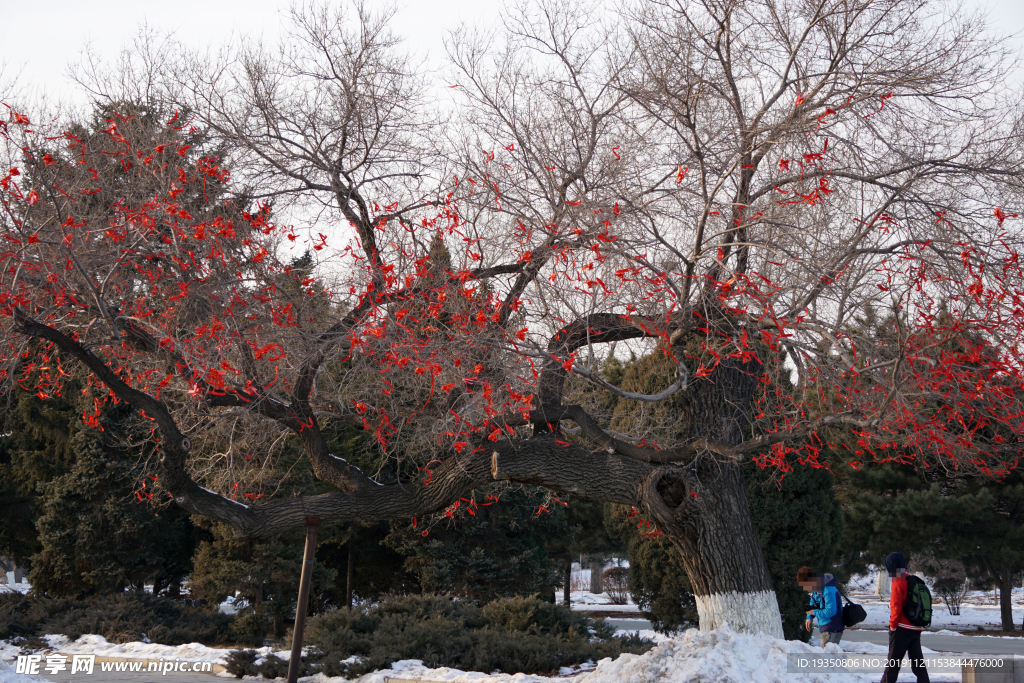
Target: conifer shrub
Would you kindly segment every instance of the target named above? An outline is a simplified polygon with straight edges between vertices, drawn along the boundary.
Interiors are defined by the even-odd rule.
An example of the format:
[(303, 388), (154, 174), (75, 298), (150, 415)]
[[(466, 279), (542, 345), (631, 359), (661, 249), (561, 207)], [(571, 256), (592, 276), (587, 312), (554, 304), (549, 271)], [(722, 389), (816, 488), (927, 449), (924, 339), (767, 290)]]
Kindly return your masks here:
[(14, 643), (33, 648), (42, 646), (38, 627), (49, 615), (47, 603), (56, 601), (44, 599), (39, 599), (17, 593), (0, 594), (0, 640), (8, 640)]
[[(394, 597), (377, 604), (338, 610), (314, 617), (307, 624), (305, 642), (319, 652), (308, 659), (313, 672), (350, 678), (389, 667), (395, 660), (418, 659), (427, 667), (451, 667), (467, 671), (545, 673), (557, 672), (559, 668), (616, 656), (624, 652), (643, 653), (654, 644), (639, 637), (615, 638), (614, 629), (602, 620), (594, 620), (572, 612), (569, 608), (545, 602), (535, 597), (520, 597), (498, 600), (481, 607), (472, 602), (428, 595)], [(252, 651), (231, 658), (227, 670), (239, 677), (258, 673), (270, 679), (275, 662), (257, 664), (256, 653)]]
[(594, 637), (604, 641), (614, 637), (615, 629), (603, 619), (591, 619), (560, 604), (555, 604), (540, 600), (535, 597), (516, 597), (494, 601), (484, 606), (483, 614), (488, 625), (498, 631), (512, 631), (526, 634), (585, 639)]
[[(255, 677), (262, 674), (265, 679), (270, 680), (287, 677), (289, 662), (273, 654), (260, 657), (255, 650), (249, 649), (231, 651), (227, 658), (226, 668), (238, 677), (247, 676)], [(310, 667), (304, 658), (300, 663), (299, 672), (300, 677), (308, 676), (311, 672)]]
[(232, 616), (206, 613), (194, 607), (165, 598), (142, 593), (122, 593), (97, 596), (81, 600), (55, 599), (42, 596), (0, 595), (0, 639), (23, 638), (30, 647), (46, 634), (62, 634), (72, 640), (86, 634), (97, 634), (114, 643), (140, 641), (144, 637), (154, 643), (173, 645), (198, 642), (208, 645), (228, 644)]

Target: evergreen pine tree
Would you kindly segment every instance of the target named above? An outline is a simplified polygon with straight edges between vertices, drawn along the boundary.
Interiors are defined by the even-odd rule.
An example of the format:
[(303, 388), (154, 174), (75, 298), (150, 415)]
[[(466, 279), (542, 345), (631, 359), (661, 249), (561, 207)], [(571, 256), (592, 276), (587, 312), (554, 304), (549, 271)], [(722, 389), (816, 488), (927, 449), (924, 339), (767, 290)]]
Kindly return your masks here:
[(782, 617), (785, 636), (789, 639), (807, 640), (809, 635), (803, 627), (808, 597), (796, 581), (797, 570), (806, 564), (820, 572), (831, 572), (839, 553), (844, 527), (841, 509), (835, 490), (835, 477), (828, 470), (797, 466), (779, 482), (773, 470), (763, 470), (751, 461), (743, 467), (747, 495), (765, 559), (772, 577)]
[(416, 574), (405, 569), (404, 565), (405, 557), (383, 542), (392, 530), (388, 522), (350, 524), (317, 545), (316, 561), (335, 571), (336, 577), (333, 586), (325, 592), (324, 597), (330, 604), (337, 606), (353, 605), (366, 600), (377, 600), (388, 594), (406, 595), (421, 592), (420, 581)]
[(106, 443), (99, 432), (80, 427), (69, 442), (76, 460), (70, 471), (41, 486), (40, 515), (36, 522), (41, 549), (33, 557), (29, 579), (36, 593), (59, 597), (80, 597), (132, 589), (141, 590), (148, 583), (154, 584), (155, 593), (167, 587), (175, 595), (182, 579), (189, 570), (192, 542), (191, 525), (186, 517), (176, 509), (155, 507), (136, 487), (140, 477), (140, 466)]
[(553, 600), (554, 588), (562, 582), (561, 562), (549, 555), (544, 539), (568, 534), (565, 506), (548, 500), (546, 491), (533, 487), (523, 487), (504, 491), (497, 500), (487, 498), (493, 492), (482, 489), (477, 492), (478, 505), (460, 505), (460, 514), (453, 513), (449, 523), (438, 523), (428, 530), (405, 522), (395, 522), (385, 543), (406, 557), (405, 568), (418, 576), (423, 591), (460, 596), (484, 602), (503, 597), (538, 594)]
[(75, 393), (71, 387), (65, 395), (51, 397), (44, 401), (26, 391), (16, 389), (7, 394), (4, 421), (7, 432), (0, 437), (0, 553), (15, 560), (19, 565), (28, 566), (31, 557), (41, 550), (35, 521), (39, 514), (39, 486), (68, 472), (74, 463), (75, 457), (70, 438), (75, 425), (80, 423), (80, 409), (76, 410), (76, 403), (66, 397)]
[[(885, 463), (848, 472), (843, 490), (846, 503), (844, 510), (846, 533), (842, 546), (857, 568), (868, 562), (879, 564), (887, 553), (896, 550), (909, 554), (922, 552), (962, 562), (974, 583), (994, 585), (999, 588), (1002, 630), (1014, 631), (1011, 597), (1014, 580), (1024, 569), (1024, 476), (1016, 469), (1001, 481), (984, 478), (965, 479), (920, 470), (908, 465)], [(928, 566), (910, 568), (927, 572)]]
[[(193, 558), (194, 568), (189, 578), (195, 598), (208, 607), (214, 608), (230, 596), (235, 598), (237, 613), (232, 629), (239, 643), (261, 645), (265, 638), (282, 638), (294, 619), (303, 556), (302, 547), (303, 536), (296, 534), (259, 539), (236, 538), (230, 527), (196, 518), (196, 522), (210, 531), (214, 540), (201, 542)], [(311, 583), (312, 600), (332, 587), (337, 573), (320, 562), (314, 562)], [(314, 609), (307, 612), (314, 615), (318, 610)]]

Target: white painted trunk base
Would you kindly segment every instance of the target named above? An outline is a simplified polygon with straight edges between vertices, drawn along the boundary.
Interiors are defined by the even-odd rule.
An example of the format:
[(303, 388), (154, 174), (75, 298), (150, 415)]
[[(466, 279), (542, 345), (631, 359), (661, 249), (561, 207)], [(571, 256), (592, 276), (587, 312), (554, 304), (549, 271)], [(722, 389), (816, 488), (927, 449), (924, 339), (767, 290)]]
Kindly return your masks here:
[(780, 613), (775, 591), (746, 592), (742, 593), (733, 591), (705, 596), (695, 596), (701, 631), (710, 631), (720, 627), (726, 623), (736, 632), (756, 634), (760, 633), (777, 638), (783, 638), (783, 632)]

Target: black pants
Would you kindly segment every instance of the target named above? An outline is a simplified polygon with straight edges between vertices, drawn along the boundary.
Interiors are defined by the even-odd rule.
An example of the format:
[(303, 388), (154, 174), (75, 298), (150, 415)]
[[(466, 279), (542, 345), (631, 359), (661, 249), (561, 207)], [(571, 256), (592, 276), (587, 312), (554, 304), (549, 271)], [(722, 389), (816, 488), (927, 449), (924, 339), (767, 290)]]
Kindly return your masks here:
[(883, 674), (882, 683), (896, 683), (900, 670), (901, 662), (905, 655), (909, 655), (911, 669), (917, 678), (917, 683), (931, 683), (924, 663), (921, 645), (921, 631), (899, 628), (889, 633), (889, 643), (888, 658), (892, 665), (887, 665)]

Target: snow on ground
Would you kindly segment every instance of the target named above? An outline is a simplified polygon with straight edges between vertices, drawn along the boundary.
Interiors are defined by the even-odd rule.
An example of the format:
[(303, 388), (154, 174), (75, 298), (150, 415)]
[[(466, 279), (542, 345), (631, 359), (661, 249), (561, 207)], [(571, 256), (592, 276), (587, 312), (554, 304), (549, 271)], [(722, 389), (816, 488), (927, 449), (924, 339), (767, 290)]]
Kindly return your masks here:
[[(573, 669), (564, 669), (556, 677), (521, 674), (489, 674), (444, 668), (429, 669), (418, 660), (395, 661), (391, 668), (356, 678), (357, 683), (384, 683), (385, 676), (443, 683), (698, 683), (709, 681), (724, 683), (875, 683), (881, 673), (803, 674), (786, 672), (787, 654), (822, 654), (821, 648), (802, 643), (736, 633), (727, 627), (707, 634), (692, 629), (674, 638), (644, 630), (639, 634), (655, 641), (657, 646), (645, 655), (626, 655)], [(228, 651), (196, 644), (169, 646), (138, 642), (117, 645), (99, 636), (87, 635), (72, 642), (64, 636), (46, 636), (46, 641), (53, 650), (68, 654), (80, 654), (137, 659), (173, 659), (224, 664)], [(998, 628), (1000, 612), (991, 592), (974, 591), (966, 596), (959, 617), (952, 617), (938, 601), (934, 612), (932, 631), (945, 635), (958, 635), (958, 631), (972, 631), (977, 627)], [(847, 585), (852, 598), (863, 605), (868, 614), (864, 627), (886, 628), (889, 602), (870, 595), (875, 587), (875, 575), (856, 577)], [(637, 612), (635, 604), (614, 605), (606, 594), (595, 594), (580, 590), (571, 592), (572, 609), (596, 612)], [(40, 683), (46, 679), (15, 674), (13, 662), (20, 648), (0, 640), (0, 683)], [(830, 644), (828, 652), (885, 655), (885, 646), (847, 640), (836, 650)], [(1014, 589), (1013, 598), (1015, 623), (1024, 618), (1024, 589)], [(345, 679), (319, 675), (301, 680), (305, 683), (344, 683)], [(930, 680), (940, 683), (960, 681), (960, 674), (933, 674)], [(272, 653), (287, 660), (289, 652), (260, 647), (257, 653), (263, 657)]]
[[(356, 679), (357, 683), (384, 683), (385, 677), (400, 676), (405, 679), (454, 683), (708, 683), (874, 683), (882, 672), (809, 674), (787, 673), (787, 654), (821, 655), (822, 649), (798, 642), (735, 633), (726, 627), (706, 634), (692, 628), (679, 638), (668, 639), (644, 655), (623, 655), (614, 660), (606, 659), (579, 671), (563, 671), (555, 677), (464, 672), (453, 669), (428, 669), (417, 660), (397, 661), (390, 670), (375, 672)], [(886, 653), (884, 647), (867, 643), (852, 644), (846, 651), (877, 655)], [(960, 680), (960, 673), (931, 675), (934, 683), (952, 683)], [(343, 683), (345, 679), (317, 676), (301, 680), (307, 683)], [(828, 652), (837, 655), (841, 649), (830, 644)]]
[(192, 662), (207, 662), (225, 664), (229, 650), (213, 648), (197, 643), (174, 646), (140, 642), (120, 644), (111, 643), (101, 636), (95, 635), (84, 635), (72, 642), (64, 635), (48, 635), (43, 638), (52, 650), (65, 654), (87, 654), (105, 657), (112, 657), (130, 659), (179, 659)]
[[(64, 635), (48, 635), (43, 637), (50, 649), (46, 651), (69, 655), (82, 654), (122, 659), (165, 660), (169, 661), (176, 660), (184, 662), (208, 662), (225, 665), (230, 650), (211, 648), (198, 643), (175, 646), (138, 642), (120, 644), (110, 643), (103, 637), (96, 635), (84, 635), (72, 642)], [(0, 683), (42, 683), (49, 680), (42, 677), (15, 673), (15, 663), (21, 647), (0, 640)], [(271, 653), (271, 648), (261, 648), (257, 653), (266, 654)], [(287, 658), (288, 652), (282, 653)]]
[(595, 594), (583, 591), (571, 591), (570, 596), (572, 609), (590, 612), (639, 612), (639, 608), (629, 599), (626, 604), (613, 604), (607, 594)]
[(232, 596), (228, 596), (224, 601), (219, 604), (218, 609), (219, 613), (229, 615), (233, 615), (237, 613), (239, 609), (247, 606), (247, 602), (236, 595)]
[[(959, 615), (951, 615), (941, 603), (933, 604), (931, 630), (973, 631), (980, 627), (986, 629), (1001, 630), (1000, 606), (991, 604), (985, 605), (969, 604), (965, 602), (961, 607)], [(887, 599), (883, 601), (860, 603), (868, 614), (860, 628), (888, 629), (889, 613), (889, 604)], [(1024, 615), (1024, 605), (1015, 600), (1013, 621), (1019, 628)], [(851, 596), (856, 601), (858, 596)]]
[(39, 676), (32, 676), (15, 673), (15, 664), (0, 660), (0, 683), (49, 683), (46, 679)]
[(21, 647), (12, 644), (5, 640), (0, 640), (0, 661), (10, 661), (14, 660), (20, 651)]
[[(940, 597), (933, 592), (933, 613), (931, 629), (935, 631), (973, 631), (979, 628), (999, 630), (1001, 626), (1001, 619), (998, 595), (992, 591), (975, 591), (968, 592), (962, 602), (959, 615), (951, 615)], [(860, 627), (884, 629), (888, 627), (889, 607), (888, 596), (881, 597), (873, 595), (878, 575), (871, 566), (869, 574), (853, 576), (847, 585), (847, 592), (852, 600), (861, 604), (868, 615)], [(1013, 589), (1011, 596), (1014, 623), (1020, 625), (1024, 616), (1024, 588), (1018, 587)]]
[(26, 582), (12, 584), (4, 583), (0, 584), (0, 593), (11, 592), (17, 592), (23, 594), (27, 594), (32, 586)]
[[(656, 633), (659, 644), (645, 655), (626, 655), (573, 669), (564, 669), (555, 677), (521, 674), (489, 674), (445, 668), (429, 669), (418, 660), (396, 661), (390, 668), (354, 679), (359, 683), (384, 683), (384, 678), (398, 675), (406, 679), (451, 683), (701, 683), (709, 681), (720, 683), (867, 683), (876, 681), (880, 672), (845, 674), (811, 674), (787, 673), (787, 654), (822, 654), (821, 648), (803, 643), (737, 633), (726, 627), (706, 634), (693, 629), (674, 639)], [(113, 657), (222, 662), (226, 652), (196, 644), (175, 647), (142, 643), (112, 644), (97, 636), (84, 636), (73, 642), (62, 636), (47, 636), (46, 641), (55, 651)], [(837, 654), (841, 652), (881, 655), (887, 650), (882, 646), (869, 643), (843, 643), (841, 649), (829, 644), (827, 653)], [(45, 679), (15, 674), (11, 664), (0, 662), (0, 683), (40, 683)], [(305, 683), (344, 683), (346, 679), (317, 676), (302, 679)], [(959, 682), (959, 674), (936, 674), (931, 679), (937, 683)], [(5, 660), (17, 653), (9, 649), (0, 653)], [(271, 648), (260, 648), (260, 654), (270, 654)], [(273, 651), (279, 656), (287, 657), (287, 652)]]
[(644, 655), (623, 655), (614, 660), (602, 660), (595, 671), (580, 678), (578, 683), (668, 683), (684, 683), (701, 681), (783, 683), (781, 681), (807, 683), (859, 683), (858, 678), (847, 675), (806, 675), (786, 673), (786, 655), (791, 652), (813, 652), (812, 648), (801, 643), (735, 633), (727, 627), (707, 634), (691, 629), (681, 638), (663, 643)]

